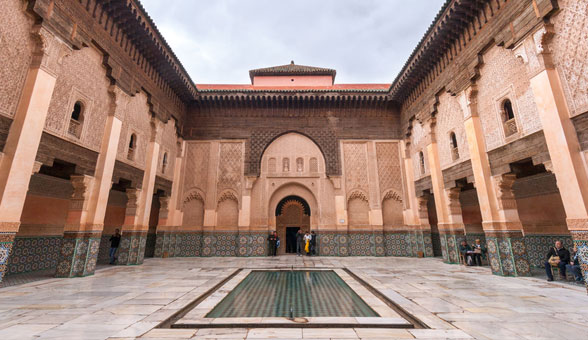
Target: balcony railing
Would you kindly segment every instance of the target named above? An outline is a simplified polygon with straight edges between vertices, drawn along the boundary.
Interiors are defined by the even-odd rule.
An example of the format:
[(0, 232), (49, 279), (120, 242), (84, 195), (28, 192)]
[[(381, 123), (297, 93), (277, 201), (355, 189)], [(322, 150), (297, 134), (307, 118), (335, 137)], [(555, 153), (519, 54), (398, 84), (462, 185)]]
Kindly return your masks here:
[(459, 159), (459, 149), (457, 147), (453, 147), (452, 149), (451, 147), (451, 152), (452, 160), (454, 161)]
[(69, 123), (68, 133), (78, 138), (80, 138), (82, 125), (81, 124), (79, 121), (72, 119), (70, 119), (70, 125)]
[(518, 129), (517, 128), (516, 121), (513, 117), (513, 119), (508, 120), (503, 123), (504, 130), (506, 138), (507, 137), (508, 137), (516, 133), (517, 133)]
[(134, 150), (135, 152), (134, 148), (130, 148), (128, 149), (127, 158), (129, 160), (134, 160)]

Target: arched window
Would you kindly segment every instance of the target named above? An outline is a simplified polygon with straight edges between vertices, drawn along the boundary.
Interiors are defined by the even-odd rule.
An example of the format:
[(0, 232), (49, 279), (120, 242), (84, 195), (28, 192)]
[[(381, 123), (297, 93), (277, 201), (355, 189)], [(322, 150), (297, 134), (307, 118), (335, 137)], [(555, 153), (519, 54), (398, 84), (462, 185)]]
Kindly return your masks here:
[(168, 156), (166, 151), (163, 156), (162, 163), (162, 173), (165, 174), (166, 169), (168, 162), (168, 158), (167, 158)]
[(503, 108), (504, 120), (507, 121), (513, 119), (514, 119), (514, 113), (511, 101), (507, 99), (508, 100), (505, 100), (503, 104)]
[(137, 139), (137, 138), (136, 134), (132, 133), (130, 137), (128, 150), (127, 159), (132, 160), (134, 160), (136, 147)]
[(273, 157), (269, 159), (268, 164), (268, 172), (273, 173), (277, 172), (276, 171), (276, 158), (273, 158)]
[(313, 158), (315, 157), (311, 158), (309, 163), (310, 171), (311, 172), (315, 173), (318, 172), (318, 163), (317, 158)]
[(510, 136), (516, 133), (518, 130), (512, 103), (509, 99), (505, 99), (502, 104), (502, 115), (504, 132), (506, 137)]
[(290, 165), (289, 158), (284, 158), (283, 161), (283, 172), (289, 172), (290, 170)]
[(424, 155), (422, 151), (419, 152), (419, 157), (420, 173), (423, 174), (425, 173), (425, 164)]
[(304, 170), (304, 162), (303, 158), (300, 158), (300, 157), (296, 159), (296, 171), (299, 172), (303, 172)]
[(68, 130), (69, 134), (74, 136), (80, 138), (81, 134), (83, 119), (84, 110), (84, 106), (82, 102), (76, 100), (70, 117), (70, 121)]
[(456, 133), (452, 132), (451, 131), (450, 136), (451, 152), (452, 158), (454, 161), (458, 159), (459, 159), (459, 152), (456, 135), (454, 134)]

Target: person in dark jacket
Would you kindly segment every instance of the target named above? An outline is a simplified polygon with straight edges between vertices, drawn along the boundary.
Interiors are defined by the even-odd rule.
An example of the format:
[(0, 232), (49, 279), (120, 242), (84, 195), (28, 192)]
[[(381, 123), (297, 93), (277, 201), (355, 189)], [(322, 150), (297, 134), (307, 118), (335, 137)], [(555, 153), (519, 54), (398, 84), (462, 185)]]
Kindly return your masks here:
[(109, 241), (111, 242), (110, 253), (109, 252), (110, 260), (110, 264), (115, 264), (116, 259), (115, 255), (120, 243), (121, 237), (120, 230), (116, 229), (114, 235), (110, 237)]
[(302, 256), (302, 253), (304, 249), (304, 232), (303, 234), (302, 230), (298, 230), (298, 232), (296, 235), (296, 244), (297, 254), (298, 256)]
[(474, 265), (481, 266), (482, 264), (482, 258), (485, 258), (485, 253), (486, 255), (487, 251), (486, 247), (482, 244), (480, 239), (476, 239), (474, 245), (472, 246), (473, 254), (472, 253)]
[(269, 243), (269, 255), (272, 256), (276, 256), (277, 252), (277, 243), (279, 239), (278, 235), (277, 237), (277, 232), (274, 231), (269, 235), (267, 239)]
[(468, 266), (472, 264), (472, 250), (471, 246), (467, 244), (466, 240), (462, 240), (460, 245), (459, 248), (460, 253), (463, 255), (465, 261)]
[(566, 266), (570, 261), (570, 255), (569, 251), (564, 248), (561, 241), (555, 241), (555, 247), (552, 247), (547, 254), (545, 263), (544, 263), (546, 274), (548, 278), (547, 281), (553, 281), (553, 274), (551, 269), (552, 265), (549, 263), (549, 259), (553, 256), (558, 256), (560, 260), (557, 265), (559, 269), (560, 273), (560, 278), (565, 281), (566, 275)]
[(570, 258), (571, 256), (570, 262), (566, 267), (567, 270), (573, 273), (576, 282), (580, 283), (584, 281), (583, 278), (580, 265), (579, 259), (579, 255), (576, 246), (574, 246)]
[(312, 255), (316, 255), (316, 237), (315, 231), (311, 231), (310, 249), (311, 250), (310, 254)]

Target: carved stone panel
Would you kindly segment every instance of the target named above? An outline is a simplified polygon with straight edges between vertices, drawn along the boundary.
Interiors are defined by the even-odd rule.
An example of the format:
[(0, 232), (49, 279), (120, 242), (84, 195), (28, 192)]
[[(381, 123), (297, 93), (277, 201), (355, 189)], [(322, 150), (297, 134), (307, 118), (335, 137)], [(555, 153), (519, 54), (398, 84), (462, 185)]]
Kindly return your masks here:
[(205, 192), (207, 191), (208, 167), (210, 156), (210, 143), (206, 142), (187, 142), (186, 146), (184, 178), (184, 193), (192, 188), (197, 188)]
[(365, 143), (343, 143), (344, 156), (345, 176), (346, 190), (348, 195), (354, 191), (359, 190), (365, 193), (369, 193), (368, 175), (367, 166), (367, 152)]
[(383, 197), (387, 191), (391, 189), (397, 193), (402, 195), (402, 178), (400, 164), (399, 146), (397, 142), (376, 142), (376, 150), (378, 169), (378, 174), (381, 197)]
[(221, 192), (227, 189), (231, 189), (240, 194), (241, 193), (243, 170), (242, 172), (243, 156), (243, 144), (239, 142), (224, 142), (220, 144), (220, 154), (217, 185), (217, 195), (220, 196)]

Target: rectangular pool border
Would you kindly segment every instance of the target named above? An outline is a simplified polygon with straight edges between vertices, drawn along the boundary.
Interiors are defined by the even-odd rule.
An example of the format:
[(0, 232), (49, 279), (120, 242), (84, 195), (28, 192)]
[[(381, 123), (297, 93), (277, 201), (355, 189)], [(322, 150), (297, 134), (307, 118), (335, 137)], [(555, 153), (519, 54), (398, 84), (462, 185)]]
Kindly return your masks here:
[[(326, 268), (318, 268), (314, 267), (308, 268), (303, 267), (281, 268), (244, 268), (237, 269), (207, 291), (163, 321), (154, 328), (182, 329), (225, 328), (386, 328), (409, 329), (429, 329), (430, 327), (380, 292), (364, 280), (359, 277), (350, 270), (344, 267)], [(331, 271), (342, 270), (405, 320), (409, 324), (398, 324), (382, 322), (370, 323), (315, 322), (311, 323), (296, 322), (283, 317), (283, 322), (253, 323), (191, 323), (175, 324), (179, 321), (186, 315), (236, 276), (244, 270), (257, 271)], [(338, 317), (328, 317), (328, 319), (337, 319)], [(386, 319), (377, 317), (373, 319)], [(347, 317), (340, 317), (342, 320)]]

